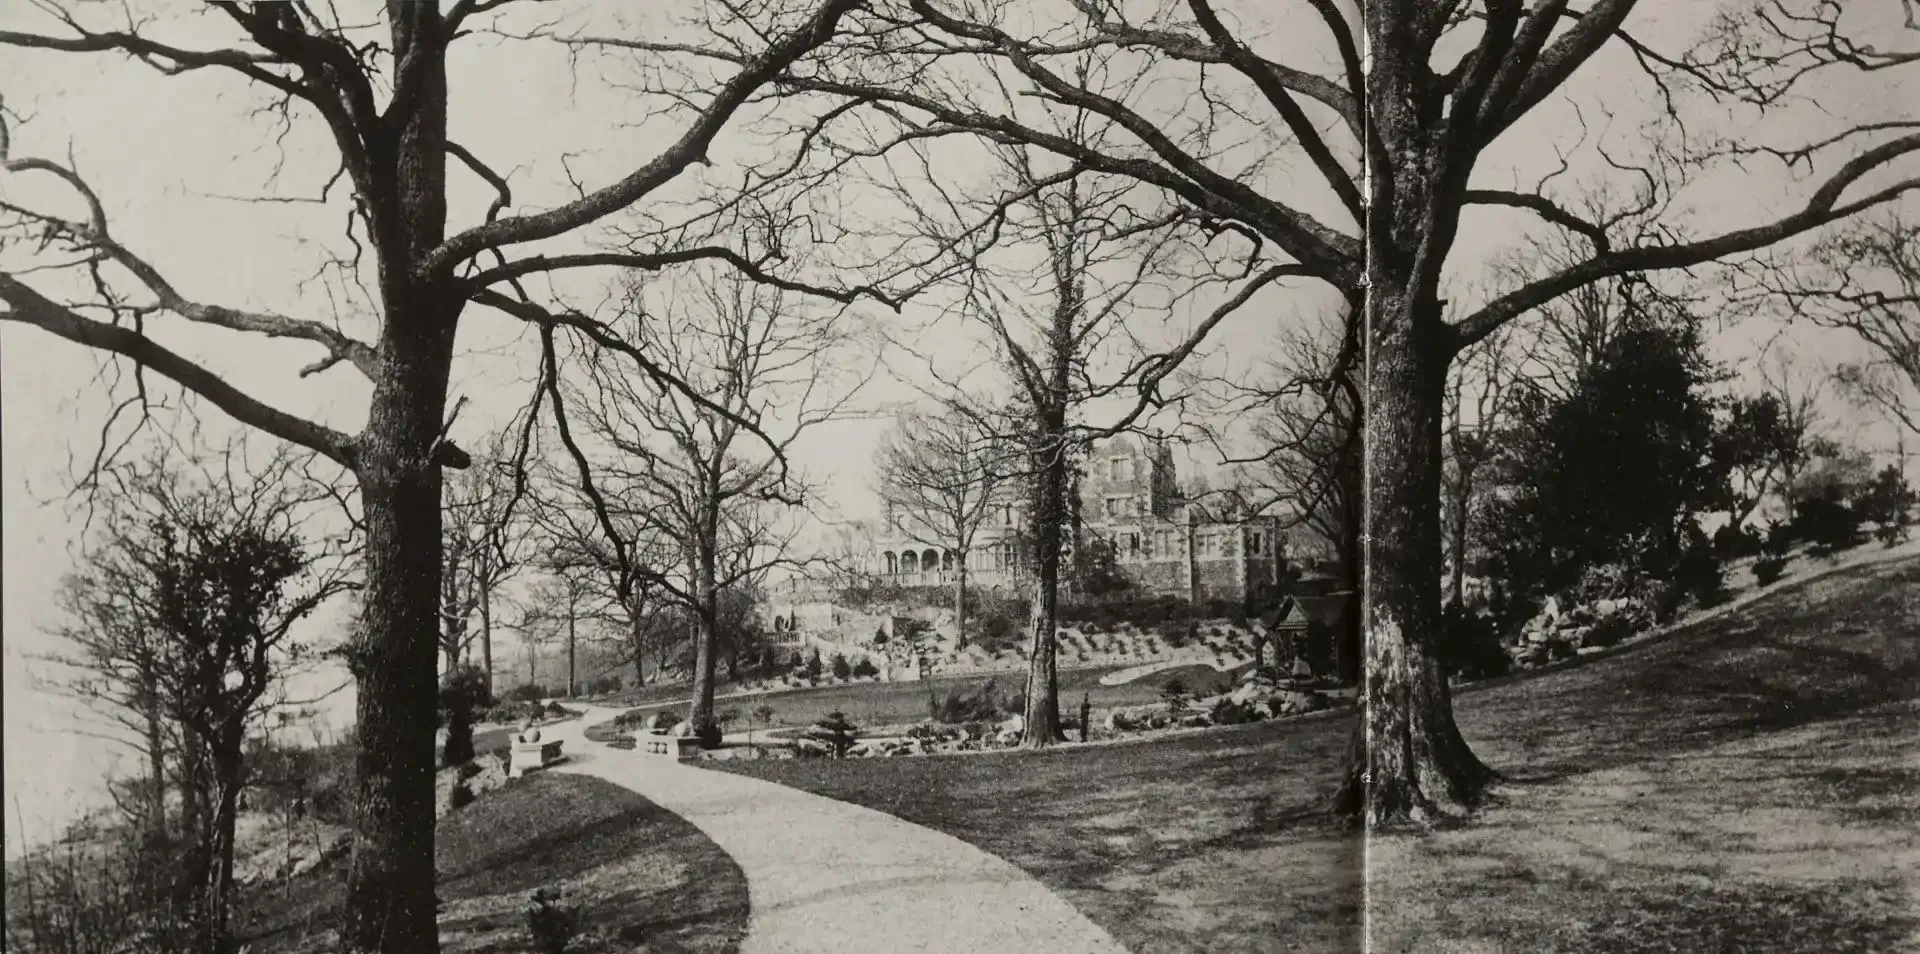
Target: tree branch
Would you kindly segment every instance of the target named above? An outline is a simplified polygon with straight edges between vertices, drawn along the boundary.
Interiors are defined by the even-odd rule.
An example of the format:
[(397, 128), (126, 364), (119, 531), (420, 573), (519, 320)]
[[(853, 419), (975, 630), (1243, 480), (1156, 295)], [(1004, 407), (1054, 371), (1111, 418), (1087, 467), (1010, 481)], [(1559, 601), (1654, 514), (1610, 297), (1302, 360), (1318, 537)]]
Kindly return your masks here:
[(443, 273), (484, 250), (557, 236), (605, 217), (627, 207), (674, 179), (691, 164), (704, 163), (709, 145), (747, 99), (802, 57), (832, 38), (842, 17), (858, 4), (858, 0), (823, 0), (817, 12), (800, 28), (779, 39), (719, 89), (690, 129), (658, 156), (619, 181), (548, 212), (499, 219), (455, 235), (422, 259), (415, 269), (423, 280)]
[(212, 402), (236, 419), (287, 441), (312, 449), (350, 469), (355, 466), (356, 450), (353, 437), (270, 407), (236, 389), (209, 370), (186, 359), (133, 330), (81, 317), (6, 274), (0, 274), (0, 300), (5, 300), (11, 309), (0, 313), (0, 321), (19, 321), (82, 345), (126, 356)]

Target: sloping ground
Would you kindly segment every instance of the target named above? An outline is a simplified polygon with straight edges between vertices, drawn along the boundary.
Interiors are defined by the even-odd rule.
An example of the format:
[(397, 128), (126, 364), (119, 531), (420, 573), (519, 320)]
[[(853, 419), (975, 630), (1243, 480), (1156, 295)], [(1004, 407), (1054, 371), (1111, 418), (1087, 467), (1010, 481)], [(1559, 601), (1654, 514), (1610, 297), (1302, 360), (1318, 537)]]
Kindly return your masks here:
[[(561, 892), (565, 903), (580, 906), (587, 934), (571, 950), (581, 953), (643, 950), (673, 954), (735, 952), (748, 917), (747, 884), (738, 866), (693, 826), (630, 791), (598, 779), (542, 773), (517, 780), (442, 819), (436, 834), (442, 952), (518, 952), (530, 950), (524, 914), (531, 893), (543, 887)], [(343, 892), (343, 862), (336, 862), (290, 882), (244, 893), (238, 933), (255, 954), (337, 950), (334, 929)]]
[(1920, 560), (1902, 560), (1797, 585), (1625, 652), (1459, 694), (1461, 725), (1476, 749), (1512, 781), (1477, 819), (1446, 831), (1372, 838), (1332, 830), (1319, 810), (1353, 726), (1350, 715), (1251, 726), (1179, 738), (1051, 753), (831, 762), (771, 761), (706, 763), (865, 805), (954, 835), (1008, 859), (1046, 883), (1138, 954), (1360, 950), (1363, 938), (1361, 856), (1367, 854), (1373, 951), (1630, 953), (1659, 951), (1768, 952), (1920, 950)]

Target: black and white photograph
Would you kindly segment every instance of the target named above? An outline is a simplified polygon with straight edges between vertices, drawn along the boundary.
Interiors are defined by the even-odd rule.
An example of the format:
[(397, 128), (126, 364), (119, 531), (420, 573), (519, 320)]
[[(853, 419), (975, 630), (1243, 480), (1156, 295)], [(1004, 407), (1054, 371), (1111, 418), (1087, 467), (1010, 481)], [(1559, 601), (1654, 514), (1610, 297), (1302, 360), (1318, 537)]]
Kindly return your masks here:
[(1920, 1), (1855, 0), (0, 0), (0, 646), (4, 651), (4, 949), (37, 954), (1920, 954)]

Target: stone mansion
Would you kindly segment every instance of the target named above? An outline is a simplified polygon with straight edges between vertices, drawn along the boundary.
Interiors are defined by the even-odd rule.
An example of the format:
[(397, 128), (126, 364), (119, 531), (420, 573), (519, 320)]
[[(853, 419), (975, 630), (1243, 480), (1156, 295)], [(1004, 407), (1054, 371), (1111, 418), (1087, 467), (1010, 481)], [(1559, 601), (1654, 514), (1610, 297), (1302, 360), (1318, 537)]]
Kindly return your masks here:
[[(1119, 573), (1135, 592), (1184, 597), (1194, 601), (1220, 599), (1249, 602), (1267, 599), (1278, 587), (1289, 544), (1280, 517), (1253, 514), (1236, 499), (1220, 503), (1186, 498), (1177, 483), (1171, 451), (1165, 444), (1124, 434), (1095, 444), (1085, 460), (1070, 515), (1069, 546), (1078, 549), (1094, 545), (1110, 546)], [(903, 585), (941, 586), (954, 580), (957, 555), (949, 548), (932, 545), (905, 532), (898, 514), (888, 514), (871, 534), (867, 573)], [(1012, 499), (994, 504), (967, 557), (968, 583), (990, 590), (1017, 587), (1024, 575), (1023, 508)]]

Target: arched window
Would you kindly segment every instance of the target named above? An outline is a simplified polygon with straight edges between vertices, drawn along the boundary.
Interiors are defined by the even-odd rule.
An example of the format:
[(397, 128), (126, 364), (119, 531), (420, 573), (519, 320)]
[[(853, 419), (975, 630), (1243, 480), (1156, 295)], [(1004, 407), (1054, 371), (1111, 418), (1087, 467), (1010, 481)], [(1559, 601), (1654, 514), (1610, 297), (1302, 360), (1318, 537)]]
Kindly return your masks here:
[(939, 567), (939, 554), (934, 550), (928, 549), (923, 552), (921, 559), (921, 568), (923, 572), (930, 573), (936, 572)]
[(887, 575), (892, 576), (899, 574), (899, 565), (897, 555), (892, 551), (884, 551), (885, 571)]
[(950, 551), (943, 551), (941, 559), (941, 567), (943, 571), (950, 571), (954, 569), (955, 563), (954, 552)]
[(903, 551), (900, 556), (901, 573), (908, 575), (914, 574), (918, 572), (918, 555), (913, 551)]

